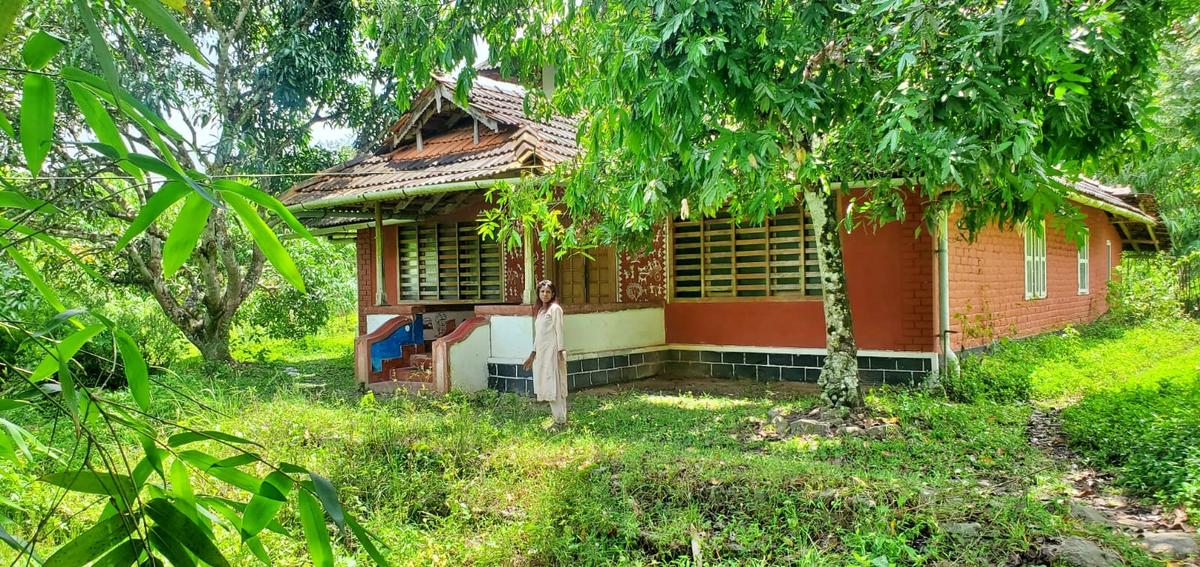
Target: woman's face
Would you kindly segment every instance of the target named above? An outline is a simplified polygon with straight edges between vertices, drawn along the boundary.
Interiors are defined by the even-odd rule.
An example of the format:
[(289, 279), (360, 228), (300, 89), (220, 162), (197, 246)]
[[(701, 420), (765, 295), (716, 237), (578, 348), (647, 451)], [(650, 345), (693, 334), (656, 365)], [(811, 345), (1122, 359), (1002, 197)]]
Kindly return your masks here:
[(552, 290), (549, 286), (539, 288), (539, 292), (538, 290), (540, 300), (544, 303), (550, 303), (553, 298), (554, 294)]

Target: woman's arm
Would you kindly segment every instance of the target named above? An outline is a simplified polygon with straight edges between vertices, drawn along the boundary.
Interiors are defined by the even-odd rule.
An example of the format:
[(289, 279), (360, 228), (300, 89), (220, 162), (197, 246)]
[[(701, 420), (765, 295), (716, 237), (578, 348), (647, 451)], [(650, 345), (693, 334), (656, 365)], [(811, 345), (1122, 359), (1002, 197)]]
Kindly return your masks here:
[(560, 305), (556, 304), (551, 312), (552, 321), (554, 329), (556, 342), (556, 351), (560, 353), (565, 359), (566, 353), (565, 349), (564, 326), (564, 316)]

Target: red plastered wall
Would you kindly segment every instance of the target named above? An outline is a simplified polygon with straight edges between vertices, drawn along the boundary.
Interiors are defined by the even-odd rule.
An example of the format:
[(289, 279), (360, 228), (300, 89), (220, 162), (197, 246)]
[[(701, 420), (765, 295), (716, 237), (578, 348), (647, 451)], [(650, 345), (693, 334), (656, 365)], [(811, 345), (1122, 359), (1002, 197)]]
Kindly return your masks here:
[[(1109, 260), (1114, 268), (1119, 261), (1121, 244), (1117, 233), (1104, 212), (1083, 206), (1089, 231), (1089, 293), (1078, 293), (1077, 248), (1049, 218), (1046, 222), (1047, 272), (1046, 298), (1025, 300), (1024, 236), (1020, 230), (1004, 230), (994, 227), (983, 230), (972, 243), (961, 235), (952, 238), (949, 245), (951, 325), (954, 348), (959, 349), (981, 346), (996, 338), (1028, 336), (1060, 328), (1068, 324), (1092, 321), (1107, 310), (1106, 302)], [(1112, 258), (1106, 258), (1106, 241), (1111, 242)]]
[[(922, 222), (922, 207), (914, 195), (908, 202), (908, 219), (875, 228), (861, 227), (843, 237), (846, 274), (855, 332), (859, 348), (873, 350), (932, 352), (936, 350), (936, 305), (934, 239), (923, 229), (919, 237), (913, 237)], [(670, 302), (666, 307), (666, 336), (669, 343), (810, 348), (824, 348), (826, 335), (822, 301), (818, 298), (791, 301), (759, 300)]]

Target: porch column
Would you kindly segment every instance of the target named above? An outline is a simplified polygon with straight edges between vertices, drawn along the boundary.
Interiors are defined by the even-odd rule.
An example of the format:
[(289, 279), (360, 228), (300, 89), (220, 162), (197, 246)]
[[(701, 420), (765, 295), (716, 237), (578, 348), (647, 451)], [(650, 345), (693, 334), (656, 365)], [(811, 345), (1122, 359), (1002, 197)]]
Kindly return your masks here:
[(375, 249), (374, 257), (375, 263), (375, 305), (382, 305), (386, 303), (386, 293), (385, 286), (383, 254), (383, 229), (382, 208), (380, 203), (376, 202), (374, 206), (374, 227)]
[(533, 244), (532, 231), (529, 227), (525, 227), (523, 231), (523, 238), (524, 286), (522, 298), (523, 303), (529, 305), (534, 303), (536, 282), (534, 271), (535, 267), (534, 260), (534, 248)]

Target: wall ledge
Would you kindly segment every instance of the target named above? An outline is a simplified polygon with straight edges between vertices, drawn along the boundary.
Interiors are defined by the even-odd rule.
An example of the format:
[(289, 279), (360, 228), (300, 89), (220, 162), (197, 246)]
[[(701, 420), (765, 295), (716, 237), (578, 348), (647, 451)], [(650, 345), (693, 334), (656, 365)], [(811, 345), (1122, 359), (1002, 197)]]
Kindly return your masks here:
[[(561, 305), (565, 315), (597, 313), (659, 308), (665, 307), (663, 302), (644, 302), (642, 303), (617, 303), (595, 304), (583, 304)], [(533, 305), (482, 305), (475, 308), (476, 315), (481, 316), (497, 315), (506, 316), (533, 316)]]

